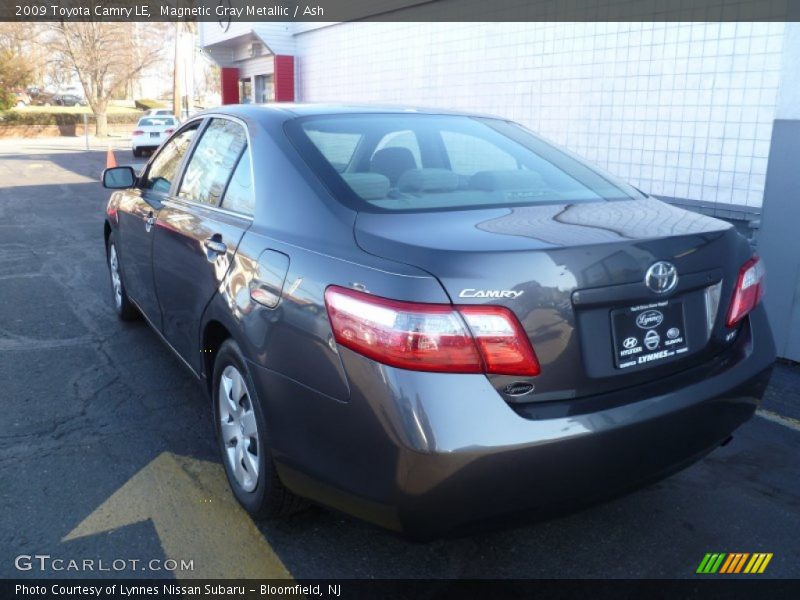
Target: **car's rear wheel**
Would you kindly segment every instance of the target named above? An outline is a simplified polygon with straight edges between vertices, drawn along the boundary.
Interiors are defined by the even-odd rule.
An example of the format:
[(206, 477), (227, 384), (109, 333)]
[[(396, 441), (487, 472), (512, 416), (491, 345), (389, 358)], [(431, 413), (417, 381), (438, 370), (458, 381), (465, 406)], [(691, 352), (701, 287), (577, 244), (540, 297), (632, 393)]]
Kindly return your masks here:
[(132, 320), (138, 317), (138, 312), (136, 308), (130, 300), (127, 294), (122, 276), (122, 272), (120, 264), (120, 260), (115, 239), (113, 233), (110, 233), (107, 245), (107, 261), (109, 269), (111, 283), (112, 299), (115, 310), (119, 318), (125, 321)]
[(259, 518), (281, 517), (292, 513), (305, 506), (305, 502), (290, 492), (283, 484), (278, 477), (271, 453), (266, 442), (266, 423), (241, 351), (233, 340), (227, 340), (220, 348), (216, 356), (213, 378), (213, 409), (216, 435), (226, 474), (234, 495), (243, 507), (252, 515)]

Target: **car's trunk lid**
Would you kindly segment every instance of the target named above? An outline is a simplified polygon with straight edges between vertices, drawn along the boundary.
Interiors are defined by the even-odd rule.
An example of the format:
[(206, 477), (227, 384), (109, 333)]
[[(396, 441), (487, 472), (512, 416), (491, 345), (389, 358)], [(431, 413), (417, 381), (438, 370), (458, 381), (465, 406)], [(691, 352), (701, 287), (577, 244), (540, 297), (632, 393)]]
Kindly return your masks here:
[[(720, 351), (725, 333), (719, 314), (725, 311), (739, 265), (747, 259), (748, 246), (728, 223), (649, 199), (417, 213), (359, 213), (355, 228), (356, 242), (367, 252), (422, 268), (437, 277), (455, 304), (494, 304), (507, 306), (520, 318), (542, 365), (541, 375), (529, 381), (536, 389), (522, 398), (507, 397), (511, 401), (562, 399), (606, 392), (685, 369), (689, 362)], [(647, 328), (636, 326), (636, 317), (650, 310), (661, 314), (660, 344), (654, 351), (669, 354), (635, 365), (618, 356), (627, 337), (636, 337), (640, 355), (655, 354), (644, 347)], [(680, 285), (672, 292), (656, 295), (644, 283), (649, 266), (664, 260), (676, 266)], [(707, 325), (707, 290), (718, 281), (721, 300), (711, 333)], [(498, 390), (522, 378), (495, 375), (492, 379)], [(680, 341), (664, 347), (669, 329), (678, 329)], [(651, 326), (659, 317), (652, 313), (639, 320)]]

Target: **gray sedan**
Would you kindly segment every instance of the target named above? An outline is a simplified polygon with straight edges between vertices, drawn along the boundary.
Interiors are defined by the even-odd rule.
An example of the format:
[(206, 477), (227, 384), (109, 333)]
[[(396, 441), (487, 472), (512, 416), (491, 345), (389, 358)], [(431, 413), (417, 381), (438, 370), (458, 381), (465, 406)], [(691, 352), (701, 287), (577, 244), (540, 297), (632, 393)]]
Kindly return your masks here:
[(433, 535), (476, 521), (591, 502), (659, 479), (696, 461), (721, 444), (753, 414), (767, 382), (776, 353), (761, 301), (764, 269), (747, 242), (729, 224), (662, 203), (548, 143), (517, 124), (502, 119), (445, 112), (329, 106), (227, 106), (195, 116), (177, 128), (137, 177), (128, 166), (105, 170), (104, 185), (115, 190), (107, 206), (104, 233), (115, 309), (122, 320), (143, 317), (201, 383), (211, 403), (221, 456), (234, 495), (257, 517), (285, 515), (312, 500), (411, 535)]

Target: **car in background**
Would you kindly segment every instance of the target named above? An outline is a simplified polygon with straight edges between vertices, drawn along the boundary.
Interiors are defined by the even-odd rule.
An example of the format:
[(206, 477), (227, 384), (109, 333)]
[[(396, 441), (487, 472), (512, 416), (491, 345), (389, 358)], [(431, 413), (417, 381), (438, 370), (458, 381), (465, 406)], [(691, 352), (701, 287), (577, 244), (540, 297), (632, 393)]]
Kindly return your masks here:
[(154, 116), (163, 117), (174, 117), (179, 123), (181, 122), (180, 118), (175, 116), (172, 110), (163, 108), (156, 109), (151, 109), (145, 112), (143, 116), (150, 117)]
[(68, 94), (55, 94), (51, 100), (51, 104), (59, 106), (71, 107), (78, 106), (86, 106), (86, 101), (82, 98), (74, 94), (66, 93)]
[(169, 137), (180, 123), (177, 117), (171, 116), (148, 116), (140, 118), (135, 129), (132, 133), (132, 152), (135, 157), (141, 156), (144, 151), (151, 151), (157, 148), (163, 141)]
[(32, 101), (30, 96), (27, 92), (21, 91), (17, 91), (13, 93), (15, 100), (15, 105), (17, 108), (21, 108), (31, 104)]
[[(105, 170), (102, 183), (114, 191), (105, 210), (104, 238), (114, 309), (122, 320), (143, 316), (204, 386), (224, 467), (235, 497), (254, 516), (277, 516), (295, 510), (303, 497), (422, 538), (477, 520), (570, 508), (620, 494), (677, 472), (729, 441), (733, 431), (753, 415), (769, 380), (776, 350), (762, 302), (764, 266), (732, 224), (664, 203), (569, 154), (507, 119), (439, 111), (303, 105), (222, 106), (191, 117), (162, 144), (138, 177), (129, 166)], [(709, 484), (696, 477), (689, 479), (698, 488)]]

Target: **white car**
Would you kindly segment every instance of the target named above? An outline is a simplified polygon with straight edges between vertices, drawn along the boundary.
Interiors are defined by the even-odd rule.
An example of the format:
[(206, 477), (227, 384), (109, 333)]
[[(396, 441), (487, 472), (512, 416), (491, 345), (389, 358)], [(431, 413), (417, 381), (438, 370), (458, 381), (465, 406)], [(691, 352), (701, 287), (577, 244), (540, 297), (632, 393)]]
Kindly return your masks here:
[(172, 116), (147, 116), (141, 118), (138, 122), (136, 128), (132, 133), (132, 150), (135, 157), (141, 156), (144, 150), (154, 150), (169, 136), (180, 123), (176, 117)]
[[(151, 109), (145, 112), (144, 116), (150, 117), (155, 116), (160, 116), (173, 117), (175, 116), (172, 110), (160, 108), (161, 109)], [(180, 119), (176, 117), (178, 121), (180, 124)]]

